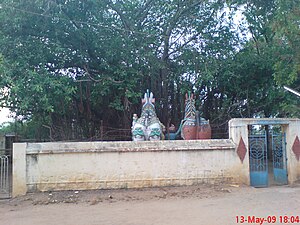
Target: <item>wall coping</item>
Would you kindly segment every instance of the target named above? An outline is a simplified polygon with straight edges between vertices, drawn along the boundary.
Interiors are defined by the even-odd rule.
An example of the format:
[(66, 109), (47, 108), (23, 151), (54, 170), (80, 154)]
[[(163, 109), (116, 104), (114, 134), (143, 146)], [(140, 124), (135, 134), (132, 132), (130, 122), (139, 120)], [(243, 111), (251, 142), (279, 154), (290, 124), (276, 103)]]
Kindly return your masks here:
[(106, 142), (55, 142), (33, 143), (26, 143), (26, 154), (54, 154), (77, 153), (82, 153), (105, 152), (132, 152), (173, 151), (186, 151), (219, 150), (235, 150), (236, 146), (231, 139), (211, 139), (209, 140), (178, 140), (150, 141), (138, 142), (128, 141)]
[(292, 122), (299, 122), (300, 120), (297, 118), (234, 118), (229, 121), (229, 126), (233, 125), (231, 124), (235, 124), (257, 125), (287, 125), (291, 123)]

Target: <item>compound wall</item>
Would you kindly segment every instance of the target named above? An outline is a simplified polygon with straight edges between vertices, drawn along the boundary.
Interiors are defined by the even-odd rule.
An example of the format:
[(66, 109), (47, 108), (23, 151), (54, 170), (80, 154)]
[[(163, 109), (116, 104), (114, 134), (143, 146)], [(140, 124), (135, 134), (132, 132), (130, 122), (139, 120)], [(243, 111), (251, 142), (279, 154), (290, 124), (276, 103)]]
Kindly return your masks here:
[(14, 143), (13, 171), (13, 196), (21, 195), (33, 191), (74, 190), (102, 189), (121, 188), (134, 188), (168, 186), (189, 185), (201, 183), (236, 182), (241, 182), (239, 170), (242, 168), (242, 164), (235, 151), (235, 144), (230, 140), (202, 140), (188, 141), (178, 140), (176, 141), (138, 142), (67, 142), (45, 143)]

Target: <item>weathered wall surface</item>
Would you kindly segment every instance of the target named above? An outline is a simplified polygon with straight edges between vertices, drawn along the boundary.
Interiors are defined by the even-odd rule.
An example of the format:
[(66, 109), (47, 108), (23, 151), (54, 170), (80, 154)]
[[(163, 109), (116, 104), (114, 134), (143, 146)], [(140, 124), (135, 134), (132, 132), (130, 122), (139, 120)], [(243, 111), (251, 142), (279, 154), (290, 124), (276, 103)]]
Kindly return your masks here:
[(300, 162), (298, 156), (299, 158), (300, 148), (300, 143), (297, 144), (297, 138), (299, 141), (300, 135), (300, 120), (298, 119), (294, 119), (293, 121), (284, 127), (286, 134), (286, 143), (287, 159), (287, 163), (288, 177), (289, 183), (293, 183), (300, 180)]
[[(179, 185), (188, 185), (206, 182), (206, 183), (225, 182), (240, 182), (240, 175), (241, 161), (237, 156), (235, 150), (235, 146), (231, 140), (199, 140), (197, 141), (168, 141), (146, 142), (100, 142), (58, 143), (49, 143), (15, 144), (15, 149), (19, 151), (19, 155), (23, 156), (22, 151), (26, 152), (26, 181), (22, 180), (24, 188), (20, 190), (34, 191), (102, 189), (113, 188), (134, 188)], [(18, 184), (18, 179), (13, 181)], [(18, 169), (14, 168), (17, 174)], [(17, 195), (17, 192), (12, 194)]]

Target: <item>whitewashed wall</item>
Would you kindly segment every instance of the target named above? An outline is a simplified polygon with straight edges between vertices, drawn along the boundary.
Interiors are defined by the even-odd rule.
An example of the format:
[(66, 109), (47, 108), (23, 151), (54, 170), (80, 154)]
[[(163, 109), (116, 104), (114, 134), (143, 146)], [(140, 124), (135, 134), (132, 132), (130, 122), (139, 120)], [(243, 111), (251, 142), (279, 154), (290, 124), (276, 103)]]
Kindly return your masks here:
[(240, 170), (242, 164), (235, 151), (235, 146), (231, 140), (199, 140), (197, 141), (169, 141), (147, 142), (104, 142), (50, 143), (20, 143), (14, 144), (13, 192), (13, 196), (24, 194), (29, 191), (70, 190), (104, 189), (117, 188), (134, 188), (164, 186), (181, 185), (188, 185), (200, 183), (231, 182), (241, 182), (240, 175)]

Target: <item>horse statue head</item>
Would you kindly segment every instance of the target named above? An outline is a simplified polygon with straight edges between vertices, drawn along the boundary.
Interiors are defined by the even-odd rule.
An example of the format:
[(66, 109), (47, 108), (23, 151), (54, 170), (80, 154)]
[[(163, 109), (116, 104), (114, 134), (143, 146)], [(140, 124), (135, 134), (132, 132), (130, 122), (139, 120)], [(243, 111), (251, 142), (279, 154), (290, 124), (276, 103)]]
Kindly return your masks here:
[(184, 119), (187, 121), (192, 122), (196, 121), (196, 111), (194, 95), (193, 92), (191, 95), (191, 92), (187, 92), (185, 96), (185, 112)]
[(196, 111), (194, 95), (189, 92), (185, 94), (185, 112), (181, 132), (181, 137), (186, 140), (196, 139)]

